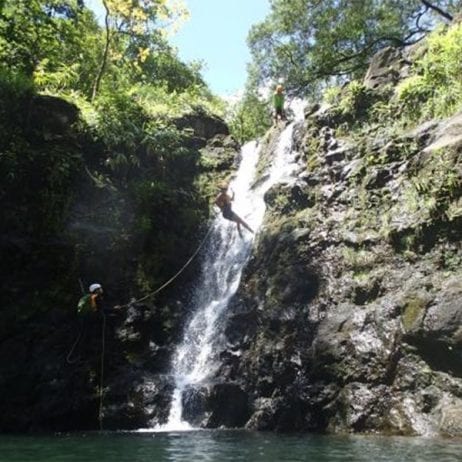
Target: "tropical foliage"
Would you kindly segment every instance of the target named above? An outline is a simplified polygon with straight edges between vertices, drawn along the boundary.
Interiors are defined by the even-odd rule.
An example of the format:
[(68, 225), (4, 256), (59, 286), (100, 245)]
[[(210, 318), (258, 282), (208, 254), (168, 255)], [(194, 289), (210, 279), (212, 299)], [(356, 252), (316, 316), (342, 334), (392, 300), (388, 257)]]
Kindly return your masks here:
[[(24, 301), (31, 309), (40, 305), (48, 308), (57, 301), (71, 304), (75, 294), (70, 290), (79, 276), (100, 278), (106, 272), (109, 257), (114, 267), (108, 275), (113, 281), (124, 277), (132, 291), (148, 289), (165, 280), (165, 275), (174, 273), (190, 252), (208, 213), (208, 199), (196, 184), (200, 169), (198, 148), (191, 141), (191, 133), (177, 127), (175, 120), (187, 113), (223, 113), (223, 102), (210, 93), (202, 77), (200, 65), (183, 63), (168, 42), (168, 31), (178, 25), (187, 15), (182, 3), (169, 0), (106, 0), (102, 2), (106, 13), (103, 24), (98, 22), (84, 0), (2, 0), (0, 5), (0, 170), (3, 179), (0, 189), (0, 204), (4, 212), (0, 231), (3, 241), (2, 253), (15, 291), (30, 278), (35, 279), (39, 265), (52, 267), (53, 278), (45, 292)], [(54, 126), (60, 123), (39, 112), (41, 105), (60, 103), (47, 96), (59, 97), (72, 104), (63, 105), (64, 114), (77, 112), (73, 105), (80, 110), (77, 124), (65, 132)], [(47, 242), (58, 242), (50, 253)], [(80, 217), (81, 210), (87, 210), (85, 218)], [(136, 264), (127, 264), (138, 255)], [(23, 264), (27, 253), (30, 264)], [(17, 249), (16, 242), (24, 243)]]
[[(253, 26), (247, 39), (252, 55), (248, 81), (244, 96), (234, 112), (231, 126), (238, 139), (246, 140), (262, 134), (268, 127), (270, 108), (268, 96), (261, 96), (261, 89), (274, 89), (276, 82), (283, 81), (287, 96), (307, 96), (319, 101), (322, 92), (329, 100), (341, 100), (344, 113), (348, 112), (352, 104), (362, 105), (365, 90), (359, 82), (364, 75), (371, 57), (376, 51), (388, 45), (400, 47), (416, 43), (428, 35), (438, 24), (450, 22), (462, 5), (461, 0), (413, 0), (405, 2), (390, 0), (349, 1), (345, 0), (271, 0), (270, 13), (262, 22)], [(402, 100), (409, 101), (409, 107), (413, 107), (412, 101), (430, 98), (427, 106), (421, 108), (427, 115), (440, 113), (455, 106), (460, 85), (457, 77), (459, 60), (450, 58), (450, 54), (456, 55), (460, 50), (456, 40), (435, 37), (430, 40), (430, 52), (419, 64), (420, 69), (411, 80), (404, 83), (400, 90)], [(379, 102), (373, 109), (377, 116), (395, 113), (392, 107)], [(450, 80), (456, 91), (441, 98), (437, 95), (445, 88)], [(340, 87), (349, 81), (354, 81), (342, 96)], [(433, 62), (437, 48), (445, 51)], [(444, 68), (448, 59), (452, 59), (451, 70)], [(452, 47), (445, 47), (441, 40), (451, 41)], [(429, 70), (434, 66), (441, 67), (438, 74)], [(430, 107), (435, 104), (441, 108)], [(449, 102), (442, 102), (447, 97)]]
[(442, 117), (450, 115), (462, 106), (462, 83), (461, 79), (462, 71), (462, 25), (458, 24), (446, 30), (441, 29), (428, 36), (425, 53), (415, 64), (412, 76), (402, 82), (397, 89), (398, 100), (405, 113), (414, 120), (425, 119), (433, 117)]
[(356, 77), (364, 73), (369, 57), (379, 49), (387, 45), (396, 45), (400, 46), (416, 42), (432, 29), (437, 20), (447, 21), (452, 18), (450, 13), (460, 7), (461, 2), (457, 0), (442, 0), (430, 2), (419, 0), (402, 1), (388, 0), (369, 0), (361, 1), (339, 0), (272, 0), (270, 13), (263, 22), (253, 26), (248, 39), (254, 62), (258, 69), (260, 84), (284, 78), (288, 87), (297, 92), (314, 93), (327, 82)]
[(230, 128), (234, 136), (241, 142), (243, 142), (257, 138), (264, 134), (271, 124), (271, 107), (269, 103), (269, 99), (259, 91), (257, 83), (255, 80), (256, 74), (250, 68), (246, 86), (242, 97), (230, 107), (230, 112), (228, 113)]

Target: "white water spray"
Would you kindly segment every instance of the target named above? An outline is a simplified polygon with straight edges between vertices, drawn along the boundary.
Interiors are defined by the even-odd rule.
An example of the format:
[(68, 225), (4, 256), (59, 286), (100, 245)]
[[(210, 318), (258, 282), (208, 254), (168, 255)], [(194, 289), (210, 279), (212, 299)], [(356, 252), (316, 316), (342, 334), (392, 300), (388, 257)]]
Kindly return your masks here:
[[(186, 388), (204, 385), (209, 377), (213, 375), (219, 365), (218, 356), (223, 349), (224, 339), (224, 328), (223, 315), (231, 298), (237, 290), (240, 282), (242, 271), (250, 255), (254, 236), (243, 228), (244, 237), (240, 238), (236, 229), (236, 224), (226, 220), (219, 215), (212, 224), (212, 230), (203, 263), (202, 273), (192, 300), (192, 317), (185, 328), (183, 342), (177, 347), (172, 368), (175, 381), (175, 385), (170, 412), (167, 424), (157, 429), (163, 431), (175, 431), (188, 430), (193, 428), (182, 419), (182, 395)], [(254, 141), (243, 146), (241, 154), (242, 158), (236, 177), (230, 184), (230, 189), (234, 191), (236, 198), (233, 204), (233, 210), (247, 222), (254, 231), (258, 231), (263, 221), (265, 210), (264, 195), (269, 188), (277, 183), (290, 181), (296, 170), (295, 154), (292, 150), (292, 135), (295, 122), (291, 122), (281, 133), (277, 148), (266, 179), (253, 188), (260, 149)]]

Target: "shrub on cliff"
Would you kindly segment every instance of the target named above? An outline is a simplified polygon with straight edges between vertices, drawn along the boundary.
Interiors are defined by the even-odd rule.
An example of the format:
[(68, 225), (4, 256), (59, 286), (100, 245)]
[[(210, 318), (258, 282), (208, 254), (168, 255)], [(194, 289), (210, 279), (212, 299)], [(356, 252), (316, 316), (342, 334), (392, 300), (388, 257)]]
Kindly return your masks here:
[(462, 82), (461, 78), (462, 72), (462, 23), (449, 28), (437, 30), (428, 37), (426, 53), (415, 63), (411, 76), (400, 84), (397, 89), (398, 100), (406, 115), (415, 120), (436, 117), (446, 117), (462, 107)]

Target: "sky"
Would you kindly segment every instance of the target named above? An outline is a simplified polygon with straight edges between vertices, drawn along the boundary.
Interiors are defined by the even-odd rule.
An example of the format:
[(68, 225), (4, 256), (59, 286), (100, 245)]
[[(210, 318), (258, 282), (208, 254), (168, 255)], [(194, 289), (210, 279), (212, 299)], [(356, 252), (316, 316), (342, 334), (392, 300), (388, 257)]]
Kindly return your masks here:
[[(246, 38), (252, 25), (263, 20), (269, 12), (269, 0), (184, 0), (191, 17), (183, 24), (178, 32), (170, 38), (171, 44), (177, 47), (180, 59), (187, 62), (194, 61), (203, 61), (203, 76), (213, 92), (222, 96), (229, 96), (237, 93), (243, 89), (246, 80), (247, 64), (250, 60), (250, 54), (246, 42)], [(94, 9), (98, 17), (103, 18), (101, 0), (86, 0), (85, 4)]]

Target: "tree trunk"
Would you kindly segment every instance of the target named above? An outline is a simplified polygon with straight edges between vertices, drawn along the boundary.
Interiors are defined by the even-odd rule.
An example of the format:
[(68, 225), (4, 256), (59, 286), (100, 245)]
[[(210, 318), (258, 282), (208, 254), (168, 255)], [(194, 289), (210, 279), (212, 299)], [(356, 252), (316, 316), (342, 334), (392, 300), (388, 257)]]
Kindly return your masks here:
[(110, 29), (109, 20), (110, 12), (106, 0), (103, 0), (103, 4), (106, 11), (105, 18), (105, 25), (106, 37), (105, 46), (103, 54), (100, 68), (94, 82), (92, 93), (91, 101), (93, 102), (98, 94), (102, 78), (104, 74), (107, 62), (109, 52), (110, 44)]

